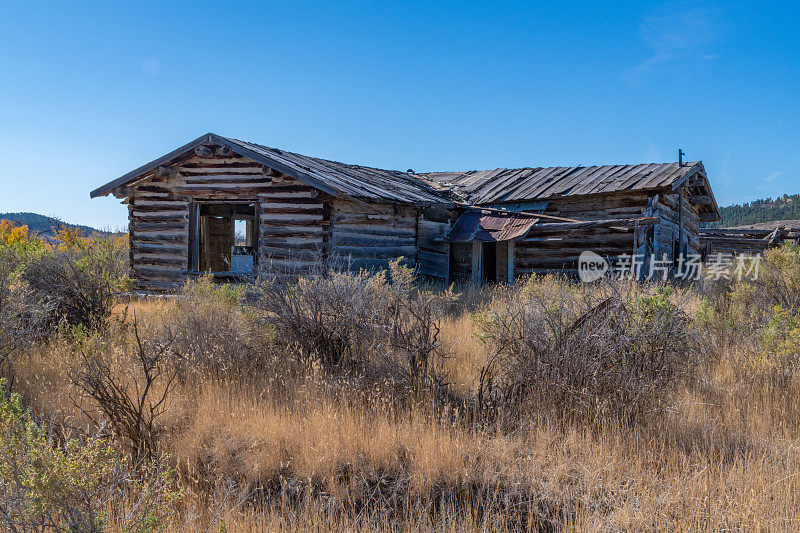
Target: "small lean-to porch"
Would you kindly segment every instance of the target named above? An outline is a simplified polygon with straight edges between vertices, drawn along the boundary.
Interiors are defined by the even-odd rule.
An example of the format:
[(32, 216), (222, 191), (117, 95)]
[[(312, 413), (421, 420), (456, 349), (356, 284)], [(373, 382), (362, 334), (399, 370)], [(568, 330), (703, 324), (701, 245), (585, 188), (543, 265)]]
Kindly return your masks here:
[(477, 287), (487, 283), (513, 283), (515, 278), (515, 242), (526, 235), (539, 219), (533, 215), (513, 213), (504, 213), (493, 210), (475, 209), (463, 213), (443, 238), (450, 246), (449, 282), (469, 282)]

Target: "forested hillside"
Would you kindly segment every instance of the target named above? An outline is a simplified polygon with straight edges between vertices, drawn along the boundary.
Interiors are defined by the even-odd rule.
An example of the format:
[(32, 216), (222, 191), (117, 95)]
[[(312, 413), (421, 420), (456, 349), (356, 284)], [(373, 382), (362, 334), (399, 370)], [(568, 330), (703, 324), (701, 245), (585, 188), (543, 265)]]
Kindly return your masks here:
[(750, 203), (738, 204), (721, 208), (722, 221), (714, 226), (727, 227), (733, 227), (782, 220), (800, 220), (800, 194), (786, 195), (775, 199), (769, 198), (756, 200)]
[(66, 223), (55, 218), (28, 212), (18, 212), (16, 213), (0, 213), (0, 220), (9, 220), (17, 224), (28, 226), (29, 230), (41, 235), (49, 235), (53, 233), (53, 228), (79, 228), (86, 234), (90, 234), (98, 230), (92, 227)]

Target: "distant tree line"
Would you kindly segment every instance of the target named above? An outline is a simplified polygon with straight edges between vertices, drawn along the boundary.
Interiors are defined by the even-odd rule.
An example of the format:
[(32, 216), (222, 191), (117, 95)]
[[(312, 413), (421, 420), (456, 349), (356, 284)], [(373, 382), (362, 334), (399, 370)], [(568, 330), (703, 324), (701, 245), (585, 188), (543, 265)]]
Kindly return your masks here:
[(712, 225), (722, 227), (733, 227), (780, 220), (800, 220), (800, 194), (790, 195), (786, 194), (775, 199), (771, 198), (759, 199), (752, 202), (721, 207), (722, 221)]

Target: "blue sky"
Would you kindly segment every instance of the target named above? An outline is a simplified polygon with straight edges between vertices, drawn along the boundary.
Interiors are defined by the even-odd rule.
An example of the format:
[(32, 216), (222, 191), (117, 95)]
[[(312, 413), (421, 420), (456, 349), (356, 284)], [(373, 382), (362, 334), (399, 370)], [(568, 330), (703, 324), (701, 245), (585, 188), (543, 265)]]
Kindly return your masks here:
[(0, 37), (0, 211), (33, 211), (112, 230), (126, 225), (126, 209), (114, 198), (89, 200), (88, 191), (209, 131), (332, 159), (387, 168), (423, 171), (532, 166), (673, 161), (680, 145), (690, 160), (702, 159), (721, 205), (800, 191), (800, 7), (785, 2), (683, 3), (616, 2), (607, 4), (540, 2), (472, 3), (324, 2), (41, 2), (2, 2)]

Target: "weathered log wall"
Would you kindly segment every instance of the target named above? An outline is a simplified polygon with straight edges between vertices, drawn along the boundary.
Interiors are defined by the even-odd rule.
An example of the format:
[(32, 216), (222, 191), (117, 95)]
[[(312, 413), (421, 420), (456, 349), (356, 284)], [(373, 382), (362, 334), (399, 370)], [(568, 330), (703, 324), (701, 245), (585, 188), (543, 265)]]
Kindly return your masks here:
[[(539, 234), (535, 225), (526, 238), (515, 243), (515, 276), (546, 273), (564, 273), (572, 275), (577, 271), (579, 255), (584, 251), (593, 251), (604, 257), (617, 257), (621, 254), (634, 254), (634, 238), (632, 233), (621, 233), (608, 228), (597, 228), (585, 230), (577, 230), (556, 236)], [(544, 214), (582, 221), (608, 219), (641, 217), (648, 206), (648, 196), (644, 193), (631, 193), (591, 197), (572, 197), (551, 200)]]
[(286, 177), (269, 183), (264, 190), (258, 193), (260, 211), (259, 238), (259, 272), (303, 274), (325, 268), (329, 252), (330, 228), (330, 196), (291, 178)]
[(184, 273), (188, 267), (189, 199), (186, 195), (176, 193), (166, 178), (153, 178), (134, 187), (134, 191), (129, 200), (129, 234), (131, 254), (131, 273), (139, 289), (154, 291), (173, 290), (183, 279)]
[[(233, 154), (213, 157), (193, 156), (154, 173), (129, 188), (130, 233), (132, 274), (140, 290), (165, 291), (176, 289), (190, 274), (190, 221), (193, 202), (212, 201), (252, 201), (257, 204), (258, 229), (258, 271), (299, 274), (343, 263), (353, 268), (383, 268), (392, 260), (403, 256), (406, 264), (415, 265), (417, 258), (419, 233), (442, 232), (434, 223), (421, 223), (420, 210), (415, 207), (390, 204), (370, 204), (338, 199), (287, 176), (280, 175), (245, 157)], [(442, 259), (437, 255), (429, 255), (423, 260), (427, 267), (440, 266)], [(437, 248), (432, 254), (441, 254)]]
[(414, 267), (417, 254), (418, 218), (419, 210), (413, 207), (394, 204), (368, 204), (340, 199), (333, 199), (330, 229), (330, 252), (332, 260), (346, 265), (355, 270), (363, 268), (371, 270), (385, 268), (390, 261), (403, 257), (403, 263)]
[[(682, 223), (684, 248), (687, 253), (698, 253), (700, 249), (699, 235), (700, 223), (697, 208), (690, 204), (688, 192), (684, 192), (683, 217), (680, 216), (680, 193), (650, 194), (630, 191), (623, 194), (604, 195), (557, 199), (550, 201), (545, 214), (583, 221), (604, 219), (650, 217), (659, 217), (659, 223), (654, 226), (640, 228), (634, 240), (633, 232), (621, 232), (606, 228), (596, 228), (588, 230), (578, 230), (558, 236), (539, 235), (535, 225), (526, 238), (516, 243), (515, 270), (518, 275), (549, 272), (575, 274), (581, 252), (588, 250), (612, 259), (622, 255), (655, 253), (658, 258), (666, 257), (673, 260), (675, 242), (678, 238)], [(642, 259), (646, 262), (650, 260), (648, 255)]]

